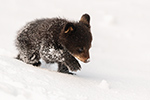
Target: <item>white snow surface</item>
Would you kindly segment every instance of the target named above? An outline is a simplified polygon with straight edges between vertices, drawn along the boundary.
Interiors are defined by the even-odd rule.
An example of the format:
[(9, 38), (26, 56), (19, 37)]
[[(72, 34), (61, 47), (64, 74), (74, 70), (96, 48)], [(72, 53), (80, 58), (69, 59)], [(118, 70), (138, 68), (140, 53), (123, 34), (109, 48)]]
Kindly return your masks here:
[[(150, 0), (76, 0), (72, 1), (68, 0), (0, 0), (0, 61), (0, 100), (150, 100), (150, 5)], [(19, 29), (28, 22), (38, 18), (44, 18), (59, 17), (66, 18), (70, 20), (79, 20), (82, 14), (89, 13), (91, 17), (91, 29), (93, 37), (92, 47), (90, 51), (91, 59), (90, 63), (86, 64), (80, 62), (82, 66), (81, 71), (75, 72), (78, 75), (71, 75), (59, 73), (52, 69), (58, 65), (46, 65), (43, 61), (42, 67), (34, 67), (30, 65), (24, 63), (13, 58), (17, 55), (17, 51), (14, 44), (14, 41), (17, 34), (16, 34)]]

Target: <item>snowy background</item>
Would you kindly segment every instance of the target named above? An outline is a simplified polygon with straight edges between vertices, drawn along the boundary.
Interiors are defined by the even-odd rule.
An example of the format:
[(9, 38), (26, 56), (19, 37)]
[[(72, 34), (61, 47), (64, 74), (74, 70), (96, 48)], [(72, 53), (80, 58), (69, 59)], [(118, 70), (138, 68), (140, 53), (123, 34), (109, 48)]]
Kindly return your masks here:
[[(72, 0), (74, 1), (68, 0), (0, 0), (0, 99), (3, 100), (150, 100), (150, 5), (150, 0)], [(57, 66), (55, 65), (47, 65), (43, 64), (42, 68), (37, 68), (14, 59), (17, 54), (14, 44), (14, 40), (17, 32), (23, 25), (28, 22), (38, 18), (43, 18), (60, 17), (78, 21), (84, 12), (90, 14), (91, 18), (91, 29), (93, 36), (93, 40), (92, 47), (90, 51), (91, 57), (91, 62), (87, 64), (81, 63), (82, 67), (81, 71), (76, 72), (77, 75), (73, 75), (62, 74), (52, 70), (52, 68)]]

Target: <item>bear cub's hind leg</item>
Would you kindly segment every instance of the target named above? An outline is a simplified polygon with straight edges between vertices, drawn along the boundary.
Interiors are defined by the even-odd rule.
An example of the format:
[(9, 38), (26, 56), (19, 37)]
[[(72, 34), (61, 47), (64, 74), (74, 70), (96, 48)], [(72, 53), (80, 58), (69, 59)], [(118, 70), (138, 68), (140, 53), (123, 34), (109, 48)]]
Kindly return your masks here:
[(38, 62), (31, 64), (34, 66), (38, 67), (42, 64), (41, 63), (39, 60)]
[(35, 53), (31, 54), (33, 55), (25, 53), (21, 54), (22, 53), (18, 54), (19, 55), (15, 58), (22, 61), (28, 64), (32, 64), (34, 66), (39, 67), (41, 64), (40, 60), (39, 62), (40, 57), (39, 54)]

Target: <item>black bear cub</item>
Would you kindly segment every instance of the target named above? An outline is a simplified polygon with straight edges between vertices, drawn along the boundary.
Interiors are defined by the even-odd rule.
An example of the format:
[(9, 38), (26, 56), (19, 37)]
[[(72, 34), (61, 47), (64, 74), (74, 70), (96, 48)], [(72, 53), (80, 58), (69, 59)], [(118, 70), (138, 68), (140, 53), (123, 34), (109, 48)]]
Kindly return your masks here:
[(47, 63), (58, 63), (58, 71), (64, 73), (70, 73), (69, 70), (74, 71), (80, 70), (81, 67), (79, 63), (76, 59), (77, 58), (83, 62), (85, 62), (83, 63), (89, 62), (89, 50), (91, 46), (92, 38), (91, 32), (90, 29), (90, 16), (87, 14), (83, 14), (79, 22), (74, 22), (59, 18), (53, 18), (41, 19), (30, 22), (25, 25), (22, 29), (18, 31), (18, 34), (15, 42), (17, 49), (19, 52), (17, 59), (21, 60), (27, 64), (31, 64), (35, 66), (40, 66), (41, 62), (39, 61), (41, 58)]

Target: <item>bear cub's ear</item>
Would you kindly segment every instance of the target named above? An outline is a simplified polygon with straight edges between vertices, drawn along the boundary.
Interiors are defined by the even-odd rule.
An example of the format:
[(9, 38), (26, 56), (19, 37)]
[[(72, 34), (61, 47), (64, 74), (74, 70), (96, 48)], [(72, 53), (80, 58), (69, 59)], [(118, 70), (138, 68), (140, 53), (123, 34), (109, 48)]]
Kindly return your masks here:
[(64, 33), (68, 33), (74, 31), (75, 27), (74, 28), (74, 24), (69, 22), (69, 23), (66, 24), (64, 28)]
[(88, 14), (84, 14), (84, 16), (83, 14), (79, 22), (84, 24), (88, 27), (90, 28), (90, 16)]

